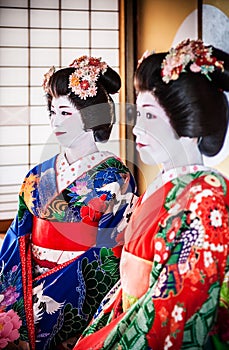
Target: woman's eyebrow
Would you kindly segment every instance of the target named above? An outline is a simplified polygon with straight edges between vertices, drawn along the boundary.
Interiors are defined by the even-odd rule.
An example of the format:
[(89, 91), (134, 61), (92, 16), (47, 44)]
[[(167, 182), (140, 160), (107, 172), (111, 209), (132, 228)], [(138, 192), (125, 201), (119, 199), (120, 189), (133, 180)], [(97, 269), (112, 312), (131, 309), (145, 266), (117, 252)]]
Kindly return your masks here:
[[(70, 108), (70, 106), (59, 106), (59, 108), (63, 109), (64, 108)], [(51, 106), (52, 108), (56, 108), (52, 105)]]
[(154, 105), (150, 104), (143, 104), (142, 107), (154, 107)]

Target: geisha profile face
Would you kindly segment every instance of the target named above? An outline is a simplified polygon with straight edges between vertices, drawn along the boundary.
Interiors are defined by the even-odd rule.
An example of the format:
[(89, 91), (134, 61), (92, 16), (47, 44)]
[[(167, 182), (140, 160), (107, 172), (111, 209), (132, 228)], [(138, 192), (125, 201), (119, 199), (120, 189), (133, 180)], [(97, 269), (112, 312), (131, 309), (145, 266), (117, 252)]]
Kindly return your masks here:
[(137, 108), (137, 117), (136, 124), (133, 130), (133, 132), (136, 137), (136, 147), (140, 155), (141, 160), (145, 163), (151, 165), (161, 163), (173, 163), (173, 157), (180, 150), (180, 143), (174, 129), (171, 127), (168, 116), (153, 94), (149, 91), (144, 92), (139, 92), (136, 102)]
[(69, 148), (77, 141), (79, 137), (85, 133), (84, 128), (83, 130), (83, 125), (80, 112), (73, 105), (70, 101), (67, 96), (61, 96), (57, 98), (53, 97), (51, 105), (50, 116), (50, 122), (53, 132), (57, 138), (58, 142), (63, 146)]

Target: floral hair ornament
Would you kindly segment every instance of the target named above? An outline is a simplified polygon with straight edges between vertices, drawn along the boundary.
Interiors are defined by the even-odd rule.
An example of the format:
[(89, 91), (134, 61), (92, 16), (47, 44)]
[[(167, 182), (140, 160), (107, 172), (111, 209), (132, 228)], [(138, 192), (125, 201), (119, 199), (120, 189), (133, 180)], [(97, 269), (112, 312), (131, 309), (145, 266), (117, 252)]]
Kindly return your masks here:
[(106, 63), (101, 61), (101, 58), (89, 57), (85, 55), (79, 58), (75, 59), (70, 66), (75, 68), (75, 71), (70, 75), (69, 80), (69, 88), (77, 95), (82, 99), (86, 99), (87, 97), (91, 97), (96, 96), (97, 92), (96, 80), (97, 81), (100, 74), (104, 74), (108, 67)]
[(172, 80), (177, 80), (182, 72), (187, 72), (186, 68), (188, 64), (190, 64), (189, 68), (192, 72), (204, 74), (210, 81), (211, 79), (209, 73), (214, 72), (215, 68), (220, 68), (223, 72), (223, 61), (217, 61), (216, 57), (212, 56), (212, 47), (205, 47), (202, 40), (194, 40), (186, 39), (176, 46), (175, 48), (171, 48), (169, 52), (163, 61), (161, 66), (162, 70), (161, 71), (162, 79), (165, 83), (169, 83)]
[(44, 74), (44, 78), (43, 83), (42, 85), (45, 92), (48, 93), (49, 91), (49, 81), (51, 77), (55, 72), (55, 70), (56, 70), (54, 66), (52, 66), (47, 73)]

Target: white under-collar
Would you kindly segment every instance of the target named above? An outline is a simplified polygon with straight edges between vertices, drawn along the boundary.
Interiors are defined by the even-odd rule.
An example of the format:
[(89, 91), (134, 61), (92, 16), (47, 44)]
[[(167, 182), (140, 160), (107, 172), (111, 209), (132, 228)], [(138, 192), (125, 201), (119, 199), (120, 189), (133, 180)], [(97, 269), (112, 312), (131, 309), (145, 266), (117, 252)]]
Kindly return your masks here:
[(204, 165), (200, 165), (196, 164), (197, 165), (188, 165), (171, 169), (166, 171), (160, 172), (150, 185), (147, 188), (143, 196), (142, 201), (143, 202), (152, 194), (161, 187), (170, 181), (171, 181), (176, 178), (178, 178), (184, 175), (197, 172), (198, 171), (206, 171), (210, 169)]
[(57, 187), (59, 193), (64, 189), (71, 183), (80, 176), (84, 173), (88, 171), (106, 159), (115, 156), (111, 152), (105, 151), (102, 152), (98, 151), (99, 152), (92, 153), (84, 157), (79, 159), (73, 163), (69, 164), (65, 156), (64, 152), (59, 154), (56, 161), (57, 183)]

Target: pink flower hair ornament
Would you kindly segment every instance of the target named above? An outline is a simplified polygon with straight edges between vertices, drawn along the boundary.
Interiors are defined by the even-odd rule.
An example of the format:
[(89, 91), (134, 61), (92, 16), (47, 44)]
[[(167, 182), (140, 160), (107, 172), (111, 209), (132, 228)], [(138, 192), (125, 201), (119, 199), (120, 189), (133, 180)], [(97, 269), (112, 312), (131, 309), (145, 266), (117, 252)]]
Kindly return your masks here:
[(169, 52), (166, 56), (162, 63), (161, 68), (161, 73), (162, 79), (165, 83), (169, 83), (172, 80), (177, 80), (181, 73), (187, 72), (186, 68), (188, 64), (190, 64), (189, 68), (192, 72), (204, 74), (210, 81), (211, 79), (208, 73), (212, 73), (217, 67), (223, 71), (223, 61), (217, 61), (216, 57), (212, 56), (212, 47), (205, 47), (202, 40), (193, 40), (187, 39), (178, 44), (175, 48), (171, 48)]
[[(79, 96), (82, 99), (86, 99), (87, 97), (91, 97), (96, 96), (97, 92), (97, 87), (96, 83), (98, 79), (100, 74), (104, 74), (107, 70), (108, 66), (106, 63), (101, 61), (101, 58), (97, 58), (84, 55), (74, 60), (69, 66), (75, 68), (75, 70), (69, 77), (69, 83), (68, 87), (71, 88), (72, 92)], [(54, 66), (52, 66), (47, 73), (44, 74), (44, 78), (42, 86), (45, 92), (48, 93), (49, 91), (49, 83), (50, 79), (56, 70)]]

